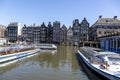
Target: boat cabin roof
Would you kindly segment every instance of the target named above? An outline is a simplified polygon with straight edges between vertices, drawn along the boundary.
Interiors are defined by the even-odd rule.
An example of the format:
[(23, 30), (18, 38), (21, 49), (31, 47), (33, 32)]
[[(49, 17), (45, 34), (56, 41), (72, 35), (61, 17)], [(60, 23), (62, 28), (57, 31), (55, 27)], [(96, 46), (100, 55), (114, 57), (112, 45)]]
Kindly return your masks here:
[(116, 55), (118, 53), (113, 52), (105, 51), (103, 52), (97, 52), (100, 53), (95, 55), (95, 56), (106, 55), (106, 56), (109, 55)]
[(105, 51), (97, 48), (85, 47), (81, 47), (83, 51), (84, 50), (87, 54), (88, 53), (89, 56), (97, 57), (98, 56), (108, 56), (112, 57), (113, 56), (117, 58), (120, 58), (120, 54), (118, 54), (114, 52)]

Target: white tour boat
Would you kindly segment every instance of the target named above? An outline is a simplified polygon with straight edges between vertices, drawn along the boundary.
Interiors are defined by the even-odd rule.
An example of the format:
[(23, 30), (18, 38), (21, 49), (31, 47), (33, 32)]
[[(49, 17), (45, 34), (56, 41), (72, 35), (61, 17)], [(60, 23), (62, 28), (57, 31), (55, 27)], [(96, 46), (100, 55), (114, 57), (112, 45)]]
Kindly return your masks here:
[(57, 48), (57, 46), (53, 44), (40, 44), (38, 45), (40, 49), (49, 50), (56, 50)]
[(34, 47), (26, 46), (18, 46), (20, 47), (16, 46), (18, 47), (13, 47), (1, 48), (0, 51), (0, 64), (8, 62), (14, 60), (24, 57), (30, 55), (34, 54), (40, 50)]
[(88, 47), (81, 47), (79, 51), (78, 49), (78, 53), (77, 57), (79, 57), (79, 60), (82, 61), (82, 65), (83, 64), (94, 74), (102, 80), (120, 80), (120, 54), (118, 54), (113, 52), (103, 51), (102, 50)]

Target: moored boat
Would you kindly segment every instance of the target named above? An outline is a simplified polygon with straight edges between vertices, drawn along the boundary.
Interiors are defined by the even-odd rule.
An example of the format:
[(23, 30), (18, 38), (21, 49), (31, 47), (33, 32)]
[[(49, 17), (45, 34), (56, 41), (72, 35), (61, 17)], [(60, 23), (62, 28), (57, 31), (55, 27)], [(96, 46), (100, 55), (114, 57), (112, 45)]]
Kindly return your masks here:
[(0, 64), (8, 62), (14, 60), (24, 57), (30, 55), (34, 54), (40, 50), (34, 47), (28, 46), (18, 46), (20, 47), (16, 46), (18, 47), (8, 47), (0, 50)]
[(82, 62), (82, 64), (83, 64), (94, 74), (102, 80), (120, 80), (120, 54), (119, 54), (112, 52), (105, 51), (98, 49), (87, 47), (81, 47), (79, 51), (78, 49), (78, 54), (80, 55), (77, 55)]
[(53, 44), (40, 44), (37, 46), (41, 49), (46, 50), (56, 50), (57, 48), (57, 46)]

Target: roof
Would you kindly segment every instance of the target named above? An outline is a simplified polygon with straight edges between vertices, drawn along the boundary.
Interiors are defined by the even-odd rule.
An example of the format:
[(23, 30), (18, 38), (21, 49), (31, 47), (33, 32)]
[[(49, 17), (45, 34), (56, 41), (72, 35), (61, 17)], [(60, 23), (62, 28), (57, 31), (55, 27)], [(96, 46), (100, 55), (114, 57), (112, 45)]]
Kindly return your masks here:
[(114, 52), (104, 51), (103, 52), (99, 52), (98, 56), (99, 54), (102, 55), (113, 54), (118, 54)]
[(95, 54), (95, 56), (108, 56), (114, 58), (119, 58), (120, 60), (120, 54), (113, 52), (103, 51), (105, 52), (99, 52), (99, 54)]
[(120, 24), (120, 20), (116, 18), (99, 18), (95, 24), (112, 24), (115, 23), (113, 24), (118, 23)]

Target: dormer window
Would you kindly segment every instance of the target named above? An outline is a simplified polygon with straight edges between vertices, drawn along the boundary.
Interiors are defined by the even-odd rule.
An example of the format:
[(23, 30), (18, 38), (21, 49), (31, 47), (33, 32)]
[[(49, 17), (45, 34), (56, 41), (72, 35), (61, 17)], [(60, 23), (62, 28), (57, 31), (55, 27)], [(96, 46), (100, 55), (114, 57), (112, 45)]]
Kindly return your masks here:
[(106, 20), (106, 24), (108, 21), (109, 20)]
[(112, 20), (106, 20), (106, 23), (110, 23), (114, 21)]

